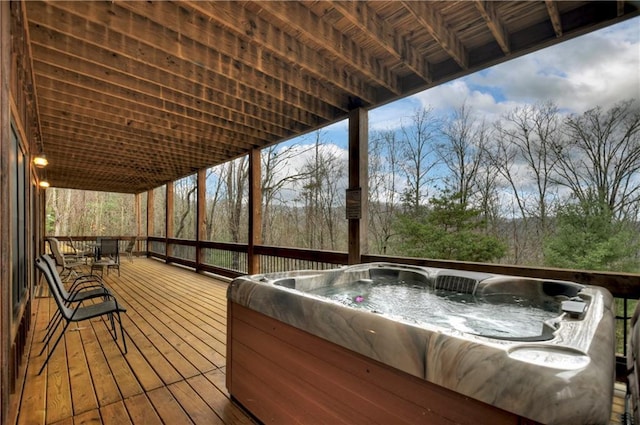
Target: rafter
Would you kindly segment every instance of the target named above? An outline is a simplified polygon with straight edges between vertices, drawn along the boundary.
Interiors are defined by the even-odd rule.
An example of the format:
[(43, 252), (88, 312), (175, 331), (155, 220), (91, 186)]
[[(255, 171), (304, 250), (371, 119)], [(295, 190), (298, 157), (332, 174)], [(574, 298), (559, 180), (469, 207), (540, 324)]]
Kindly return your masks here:
[(127, 145), (129, 149), (128, 153), (140, 153), (142, 159), (150, 148), (162, 147), (162, 152), (166, 152), (170, 155), (174, 153), (179, 154), (209, 157), (231, 155), (240, 155), (242, 151), (213, 139), (207, 139), (181, 138), (177, 136), (169, 136), (165, 134), (157, 134), (140, 127), (132, 129), (128, 126), (109, 126), (109, 122), (96, 118), (89, 122), (74, 115), (61, 120), (60, 115), (49, 109), (45, 109), (42, 114), (42, 121), (48, 123), (48, 128), (59, 132), (63, 130), (68, 141), (70, 136), (76, 142), (88, 141), (86, 146), (89, 150), (97, 148), (100, 152), (117, 154), (116, 146)]
[[(350, 39), (327, 23), (320, 19), (301, 3), (295, 2), (268, 1), (268, 2), (248, 2), (246, 7), (257, 14), (261, 12), (270, 15), (269, 21), (275, 22), (279, 27), (289, 29), (298, 37), (303, 37), (306, 44), (313, 46), (316, 51), (324, 51), (338, 62), (344, 64), (342, 68), (350, 74), (364, 76), (366, 80), (372, 81), (395, 94), (399, 94), (401, 90), (398, 78), (385, 66), (368, 52), (358, 46)], [(352, 92), (368, 103), (376, 97), (370, 99), (363, 97), (357, 92)], [(295, 16), (295, 21), (289, 18)]]
[[(91, 95), (89, 99), (102, 103), (112, 99), (115, 103), (123, 106), (128, 104), (142, 112), (141, 103), (145, 106), (144, 113), (152, 113), (159, 117), (164, 116), (168, 113), (178, 116), (180, 120), (174, 119), (181, 129), (194, 133), (217, 135), (223, 136), (221, 127), (213, 125), (195, 114), (197, 116), (190, 116), (190, 112), (183, 106), (141, 95), (134, 96), (118, 87), (112, 87), (105, 83), (101, 84), (97, 83), (93, 86), (83, 76), (59, 69), (53, 69), (47, 74), (43, 74), (38, 77), (39, 83), (44, 88), (65, 93), (83, 93), (83, 95)], [(264, 140), (256, 137), (243, 136), (234, 142), (247, 147), (252, 146)], [(44, 65), (38, 64), (38, 70), (42, 69)], [(74, 84), (66, 82), (75, 80)]]
[[(294, 117), (311, 126), (316, 125), (322, 119), (327, 119), (335, 114), (337, 109), (311, 95), (288, 86), (274, 98), (272, 89), (263, 89), (274, 85), (266, 80), (262, 81), (259, 75), (248, 79), (256, 83), (254, 87), (241, 84), (246, 78), (239, 74), (234, 79), (229, 71), (240, 72), (248, 72), (248, 68), (235, 66), (231, 60), (222, 63), (208, 54), (198, 66), (193, 59), (197, 54), (196, 46), (173, 46), (174, 56), (168, 56), (167, 52), (124, 34), (120, 34), (113, 30), (106, 32), (102, 26), (65, 10), (56, 10), (56, 30), (47, 28), (47, 18), (49, 7), (36, 3), (31, 14), (31, 21), (39, 25), (32, 25), (31, 29), (35, 43), (48, 44), (54, 43), (63, 36), (75, 38), (76, 42), (62, 41), (76, 53), (79, 47), (90, 44), (82, 53), (92, 57), (94, 61), (129, 75), (133, 81), (143, 78), (161, 85), (168, 85), (198, 98), (204, 104), (209, 103), (217, 108), (232, 109), (244, 115), (255, 110), (255, 118), (267, 122), (276, 123), (280, 121), (284, 123)], [(292, 106), (287, 111), (273, 107), (288, 103)], [(190, 59), (182, 59), (182, 55), (188, 55)], [(290, 124), (285, 124), (285, 128), (291, 129)], [(60, 27), (66, 29), (63, 34)], [(239, 94), (245, 94), (241, 99)], [(279, 100), (286, 99), (284, 103)]]
[(462, 69), (468, 69), (468, 55), (466, 50), (459, 38), (449, 29), (441, 15), (434, 7), (433, 3), (427, 2), (402, 1), (402, 4), (429, 33), (433, 38), (456, 62)]
[(485, 21), (493, 36), (505, 55), (509, 55), (511, 53), (509, 37), (506, 30), (497, 13), (496, 8), (496, 2), (485, 0), (476, 0), (475, 4), (478, 10)]
[(407, 38), (400, 35), (388, 24), (365, 2), (357, 2), (331, 1), (332, 7), (372, 40), (385, 49), (387, 53), (396, 59), (406, 64), (415, 74), (426, 82), (432, 82), (427, 61), (421, 56), (417, 54), (417, 50), (410, 43)]
[[(373, 91), (360, 81), (355, 81), (340, 74), (340, 70), (322, 61), (310, 51), (305, 51), (303, 46), (297, 44), (296, 48), (304, 53), (293, 58), (299, 62), (293, 67), (290, 60), (283, 62), (280, 55), (274, 55), (274, 50), (264, 46), (265, 51), (257, 45), (248, 42), (229, 32), (237, 29), (227, 21), (237, 15), (244, 16), (244, 9), (234, 2), (222, 2), (215, 4), (215, 10), (220, 13), (212, 13), (200, 19), (193, 19), (197, 14), (190, 14), (182, 8), (188, 5), (176, 4), (176, 10), (172, 11), (155, 3), (126, 1), (117, 3), (121, 7), (137, 15), (151, 20), (164, 29), (173, 32), (172, 36), (181, 40), (182, 49), (189, 44), (185, 39), (192, 40), (201, 48), (205, 48), (212, 52), (232, 58), (234, 65), (241, 64), (254, 73), (256, 79), (268, 81), (266, 87), (273, 88), (274, 94), (284, 90), (281, 86), (291, 86), (303, 92), (320, 98), (338, 108), (346, 108), (346, 101), (345, 97), (329, 98), (337, 91), (326, 88), (334, 84), (345, 90), (358, 93), (372, 99)], [(315, 74), (300, 71), (303, 62), (306, 67), (314, 66)], [(193, 3), (192, 7), (202, 8), (209, 3)], [(231, 69), (231, 75), (237, 73), (236, 69)], [(238, 22), (239, 28), (243, 28), (242, 22)], [(288, 39), (291, 44), (297, 40)], [(190, 57), (199, 57), (194, 53)], [(220, 16), (225, 18), (220, 23)], [(267, 30), (276, 31), (275, 27)], [(324, 76), (320, 80), (317, 76)], [(221, 30), (223, 24), (225, 31)]]
[(561, 19), (556, 0), (545, 0), (545, 2), (547, 9), (556, 37), (560, 37), (563, 35), (563, 31)]
[(345, 118), (354, 107), (375, 107), (560, 41), (640, 15), (640, 8), (635, 1), (595, 2), (580, 0), (568, 2), (504, 1), (479, 0), (460, 2), (420, 0), (392, 1), (343, 1), (339, 0), (265, 1), (258, 0), (216, 1), (72, 1), (36, 0), (19, 3), (24, 5), (24, 36), (29, 44), (16, 50), (13, 59), (33, 67), (34, 82), (17, 81), (18, 86), (38, 99), (14, 98), (19, 118), (32, 122), (29, 110), (38, 112), (42, 143), (52, 157), (47, 172), (51, 181), (61, 186), (139, 193), (203, 168), (213, 166), (280, 141), (292, 138)]

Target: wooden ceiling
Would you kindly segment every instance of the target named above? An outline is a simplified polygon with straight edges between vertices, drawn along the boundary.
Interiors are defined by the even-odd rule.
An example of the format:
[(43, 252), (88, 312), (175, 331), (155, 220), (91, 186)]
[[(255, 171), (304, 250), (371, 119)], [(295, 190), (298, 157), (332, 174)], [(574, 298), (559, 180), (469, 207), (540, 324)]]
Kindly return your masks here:
[(95, 1), (52, 2), (30, 1), (25, 2), (42, 144), (50, 162), (46, 174), (53, 187), (133, 193), (139, 193), (240, 155), (345, 118), (351, 108), (380, 105), (518, 56), (638, 15), (638, 1), (401, 1), (362, 2), (318, 1), (149, 2)]

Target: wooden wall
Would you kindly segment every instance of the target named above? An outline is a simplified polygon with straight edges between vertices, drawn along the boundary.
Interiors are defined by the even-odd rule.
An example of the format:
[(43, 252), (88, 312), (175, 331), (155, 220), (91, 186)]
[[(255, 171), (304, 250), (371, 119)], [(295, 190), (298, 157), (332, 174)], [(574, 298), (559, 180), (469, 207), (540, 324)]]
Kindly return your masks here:
[[(9, 191), (8, 172), (9, 165), (6, 161), (10, 135), (9, 89), (10, 39), (9, 25), (10, 19), (9, 2), (0, 2), (0, 199), (5, 200)], [(11, 283), (8, 268), (3, 266), (0, 270), (0, 403), (0, 423), (3, 424), (7, 422), (9, 399), (8, 359), (9, 345), (9, 339), (5, 336), (9, 334), (10, 313), (9, 304), (10, 297), (9, 288)], [(2, 235), (7, 235), (10, 221), (8, 215), (8, 207), (5, 202), (0, 202), (0, 265), (5, 265), (9, 263), (9, 240)]]
[[(23, 1), (0, 1), (0, 208), (0, 408), (0, 424), (10, 423), (16, 413), (12, 396), (20, 391), (24, 375), (24, 352), (31, 327), (31, 304), (34, 282), (33, 257), (43, 248), (37, 243), (42, 232), (44, 195), (37, 187), (38, 176), (31, 162), (34, 143), (40, 138), (29, 42)], [(19, 223), (20, 244), (16, 247), (12, 234), (15, 229), (15, 223)], [(14, 276), (19, 276), (19, 295), (14, 298), (13, 288)], [(18, 143), (17, 149), (12, 140), (12, 130), (17, 135)], [(24, 170), (24, 179), (18, 178), (16, 170)], [(17, 216), (15, 212), (19, 200), (21, 206), (17, 210), (23, 212)], [(16, 258), (19, 264), (16, 268)]]

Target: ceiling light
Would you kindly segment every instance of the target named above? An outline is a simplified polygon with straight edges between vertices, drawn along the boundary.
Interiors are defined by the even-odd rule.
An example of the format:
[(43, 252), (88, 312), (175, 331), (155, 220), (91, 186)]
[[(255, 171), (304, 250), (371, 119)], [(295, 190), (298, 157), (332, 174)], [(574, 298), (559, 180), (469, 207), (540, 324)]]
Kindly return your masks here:
[(46, 188), (50, 187), (50, 183), (46, 180), (42, 180), (39, 182), (39, 186), (42, 188)]
[(43, 154), (39, 154), (34, 157), (33, 160), (34, 165), (38, 168), (43, 168), (48, 165), (48, 161), (45, 155)]

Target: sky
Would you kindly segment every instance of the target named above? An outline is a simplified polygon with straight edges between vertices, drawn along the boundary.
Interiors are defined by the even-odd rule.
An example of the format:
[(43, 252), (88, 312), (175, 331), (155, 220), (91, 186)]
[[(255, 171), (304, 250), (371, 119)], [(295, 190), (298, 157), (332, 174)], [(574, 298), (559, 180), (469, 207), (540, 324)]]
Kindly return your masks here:
[[(435, 111), (445, 113), (461, 106), (462, 102), (484, 117), (487, 122), (492, 122), (517, 106), (552, 100), (562, 111), (579, 114), (596, 106), (608, 107), (619, 101), (632, 97), (640, 98), (640, 16), (623, 22), (526, 55), (430, 89), (370, 111), (369, 116), (370, 131), (395, 129), (417, 109), (423, 107), (432, 107)], [(343, 121), (325, 128), (323, 138), (340, 146), (346, 147), (347, 122)], [(313, 142), (315, 136), (307, 135), (289, 142)]]
[[(369, 111), (369, 135), (378, 130), (394, 130), (410, 123), (411, 117), (419, 108), (433, 108), (435, 115), (446, 114), (460, 107), (463, 103), (488, 124), (497, 120), (514, 108), (539, 102), (553, 101), (562, 112), (579, 114), (597, 106), (607, 108), (620, 101), (632, 98), (640, 99), (640, 16), (617, 24), (517, 58), (421, 92), (378, 108)], [(348, 122), (344, 120), (320, 130), (323, 148), (347, 162)], [(282, 176), (296, 174), (309, 159), (313, 151), (308, 148), (315, 142), (316, 131), (287, 141), (276, 146), (276, 150), (296, 144), (300, 152), (290, 159), (286, 167), (280, 170)]]

